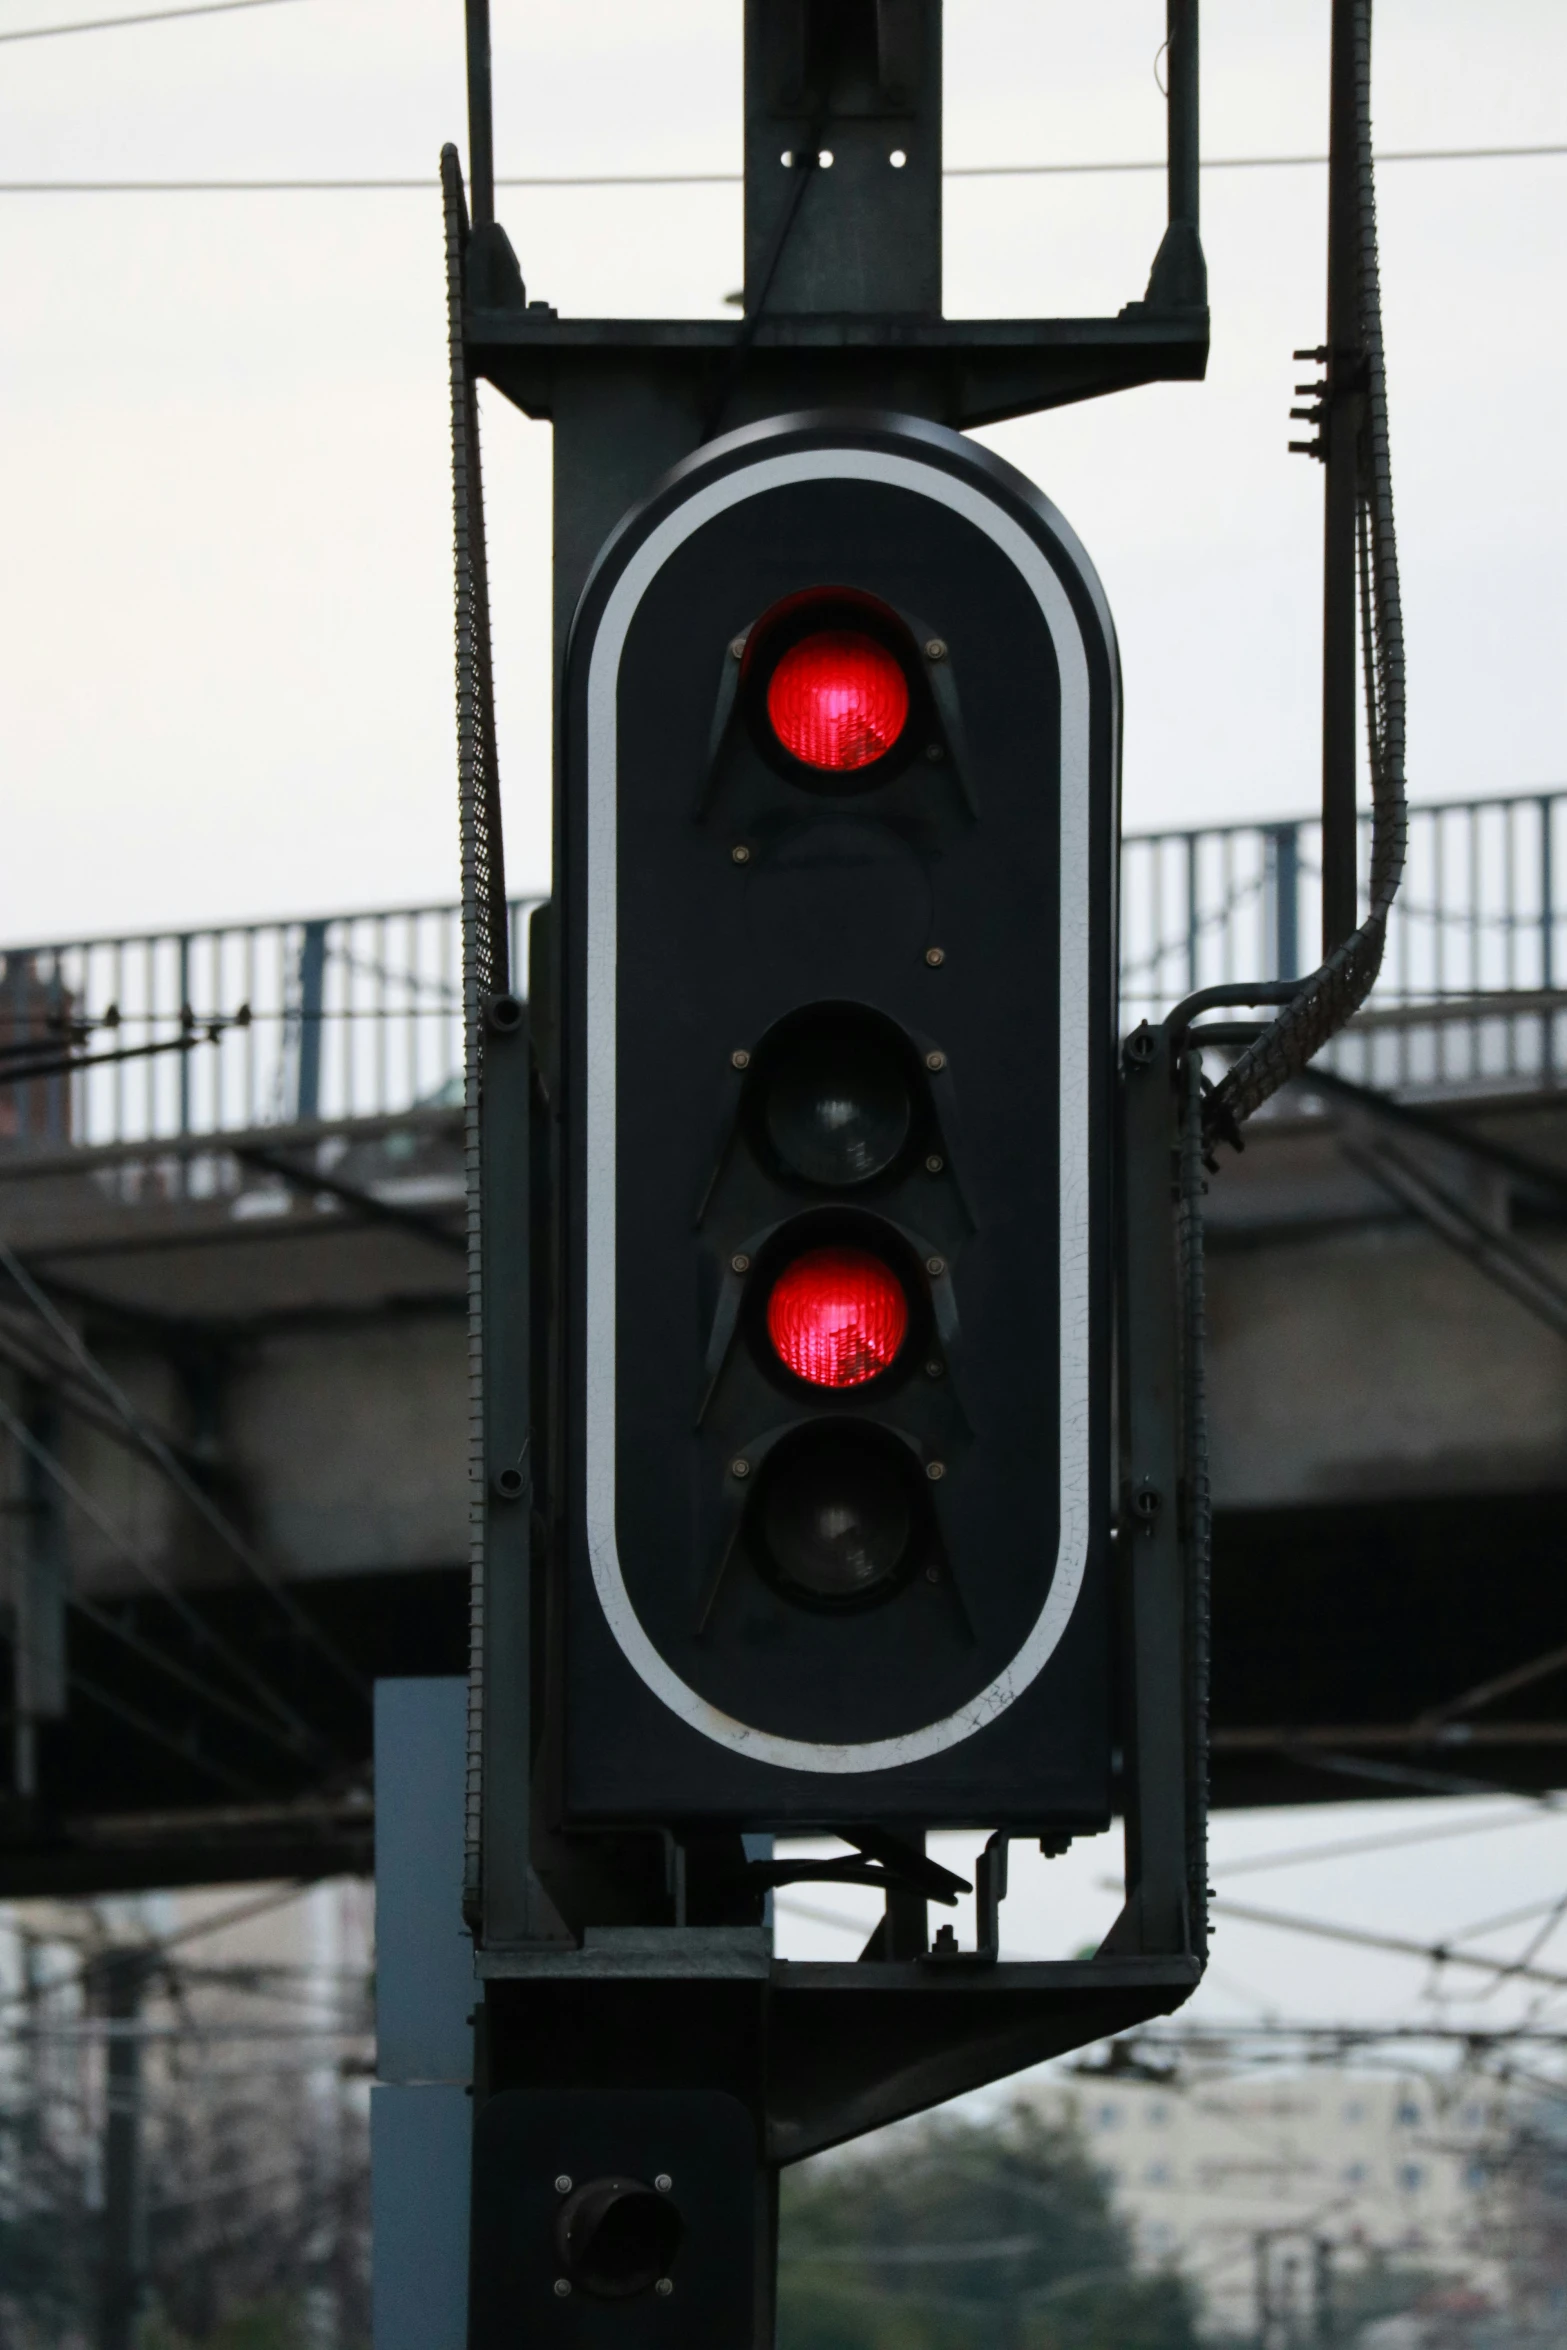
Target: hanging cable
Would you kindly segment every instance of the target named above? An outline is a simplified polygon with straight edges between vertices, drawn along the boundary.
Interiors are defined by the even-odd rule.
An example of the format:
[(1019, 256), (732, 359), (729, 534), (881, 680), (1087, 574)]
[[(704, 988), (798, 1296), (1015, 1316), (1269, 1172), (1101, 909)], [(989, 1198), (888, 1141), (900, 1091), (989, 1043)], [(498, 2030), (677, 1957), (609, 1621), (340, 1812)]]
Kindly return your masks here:
[[(369, 1700), (369, 1687), (363, 1676), (315, 1623), (268, 1564), (195, 1481), (159, 1435), (143, 1421), (127, 1397), (5, 1242), (0, 1241), (0, 1263), (58, 1340), (64, 1345), (103, 1393), (140, 1448), (267, 1593), (296, 1632), (314, 1646), (361, 1697)], [(304, 1720), (289, 1704), (269, 1692), (269, 1702), (296, 1733), (313, 1736)]]
[[(1371, 0), (1352, 0), (1355, 119), (1354, 179), (1358, 203), (1359, 306), (1366, 412), (1358, 452), (1359, 523), (1363, 541), (1362, 574), (1370, 593), (1365, 628), (1370, 767), (1373, 815), (1368, 908), (1365, 918), (1259, 1037), (1242, 1051), (1208, 1098), (1204, 1121), (1209, 1138), (1237, 1141), (1239, 1124), (1303, 1068), (1364, 1003), (1380, 970), (1389, 914), (1403, 870), (1406, 840), (1404, 640), (1392, 493), (1371, 126)], [(1344, 355), (1333, 352), (1329, 366), (1343, 365)]]

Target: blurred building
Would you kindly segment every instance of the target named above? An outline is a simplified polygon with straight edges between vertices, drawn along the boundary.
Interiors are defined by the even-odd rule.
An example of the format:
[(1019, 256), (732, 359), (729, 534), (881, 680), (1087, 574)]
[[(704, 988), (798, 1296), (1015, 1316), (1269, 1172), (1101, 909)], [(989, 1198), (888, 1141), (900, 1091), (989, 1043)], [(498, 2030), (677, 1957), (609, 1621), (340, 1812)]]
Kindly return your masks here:
[(1202, 2294), (1206, 2327), (1213, 2335), (1263, 2346), (1346, 2339), (1341, 2320), (1356, 2307), (1375, 2308), (1377, 2277), (1395, 2274), (1435, 2296), (1458, 2289), (1479, 2309), (1499, 2312), (1509, 2305), (1508, 2152), (1519, 2130), (1516, 2103), (1496, 2081), (1320, 2068), (1275, 2075), (1199, 2073), (1157, 2078), (1058, 2075), (1029, 2090), (1054, 2116), (1075, 2118), (1147, 2265), (1179, 2264)]

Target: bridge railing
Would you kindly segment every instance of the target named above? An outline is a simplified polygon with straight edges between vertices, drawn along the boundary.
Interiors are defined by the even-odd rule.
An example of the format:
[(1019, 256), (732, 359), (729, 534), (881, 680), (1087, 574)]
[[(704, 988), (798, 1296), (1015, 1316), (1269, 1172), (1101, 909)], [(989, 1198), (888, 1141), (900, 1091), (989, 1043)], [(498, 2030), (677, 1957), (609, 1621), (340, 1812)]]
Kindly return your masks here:
[[(133, 1143), (456, 1104), (462, 1084), (461, 957), (456, 909), (430, 907), (47, 944), (0, 953), (0, 1147)], [(1365, 1016), (1331, 1051), (1343, 1072), (1402, 1086), (1553, 1082), (1567, 1051), (1567, 791), (1418, 808), (1411, 812), (1408, 872), (1392, 922), (1383, 976)], [(1302, 820), (1131, 835), (1123, 846), (1121, 975), (1124, 1024), (1159, 1015), (1194, 988), (1226, 980), (1303, 974), (1316, 961), (1320, 870), (1318, 825)], [(528, 901), (511, 910), (519, 969)]]

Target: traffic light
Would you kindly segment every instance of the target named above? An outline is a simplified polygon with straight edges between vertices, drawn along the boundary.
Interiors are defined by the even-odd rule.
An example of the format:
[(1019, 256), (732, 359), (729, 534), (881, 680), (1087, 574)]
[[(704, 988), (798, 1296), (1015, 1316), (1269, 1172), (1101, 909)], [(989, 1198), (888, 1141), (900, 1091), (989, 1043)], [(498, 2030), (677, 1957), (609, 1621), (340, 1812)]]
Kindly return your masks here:
[(1108, 1545), (1114, 924), (1119, 708), (1114, 630), (1097, 580), (1068, 526), (1029, 482), (959, 434), (911, 418), (813, 413), (734, 432), (683, 463), (614, 531), (585, 587), (569, 638), (562, 705), (564, 1701), (556, 1714), (560, 1821), (814, 1827), (864, 1819), (1067, 1830), (1108, 1822), (1112, 1742)]

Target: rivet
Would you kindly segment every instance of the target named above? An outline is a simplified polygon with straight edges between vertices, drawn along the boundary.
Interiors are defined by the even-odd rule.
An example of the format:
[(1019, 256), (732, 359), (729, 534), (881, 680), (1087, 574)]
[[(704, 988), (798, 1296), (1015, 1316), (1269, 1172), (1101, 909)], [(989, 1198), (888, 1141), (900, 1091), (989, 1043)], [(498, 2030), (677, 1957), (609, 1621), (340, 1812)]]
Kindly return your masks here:
[(907, 162), (907, 153), (901, 149), (893, 149), (889, 156), (889, 163), (892, 169), (903, 169)]
[(568, 2174), (562, 2173), (555, 2176), (554, 2185), (557, 2193), (564, 2195), (571, 2193), (573, 2183), (572, 2178)]
[(939, 1154), (931, 1154), (926, 1157), (924, 1163), (926, 1171), (932, 1175), (936, 1175), (944, 1171), (944, 1161)]
[(667, 2297), (673, 2292), (673, 2280), (666, 2276), (656, 2280), (654, 2289), (656, 2294), (662, 2297)]
[(667, 2193), (672, 2190), (673, 2182), (671, 2175), (666, 2172), (660, 2172), (655, 2176), (654, 2183), (655, 2189), (661, 2193)]
[(738, 635), (730, 641), (729, 650), (731, 657), (738, 661), (743, 658), (746, 648), (746, 636)]
[(938, 1278), (946, 1272), (946, 1260), (938, 1254), (932, 1254), (925, 1259), (925, 1269), (932, 1278)]
[(553, 2290), (556, 2297), (565, 2298), (571, 2294), (572, 2290), (571, 2282), (566, 2277), (557, 2277), (554, 2281)]
[(736, 1274), (743, 1274), (749, 1271), (751, 1263), (750, 1257), (745, 1252), (737, 1252), (730, 1258), (731, 1270)]
[(945, 962), (945, 950), (939, 947), (932, 946), (925, 951), (925, 962), (932, 968), (940, 967)]
[(732, 1067), (738, 1070), (745, 1070), (750, 1064), (751, 1056), (748, 1050), (741, 1048), (733, 1051), (730, 1057)]
[(927, 1361), (924, 1367), (927, 1376), (934, 1379), (943, 1376), (943, 1364), (937, 1359), (932, 1359)]
[(948, 651), (947, 642), (938, 637), (934, 637), (926, 642), (924, 649), (926, 658), (933, 662), (938, 662), (946, 658)]
[(938, 1049), (925, 1054), (925, 1065), (931, 1072), (940, 1072), (946, 1067), (946, 1054)]
[(945, 1463), (939, 1460), (934, 1460), (926, 1464), (926, 1476), (929, 1481), (938, 1482), (943, 1478), (946, 1472)]
[(743, 1456), (737, 1456), (730, 1461), (730, 1473), (732, 1477), (743, 1480), (748, 1477), (751, 1472), (751, 1465), (748, 1459)]
[(743, 866), (750, 861), (752, 852), (749, 846), (743, 843), (738, 843), (731, 848), (732, 863)]

